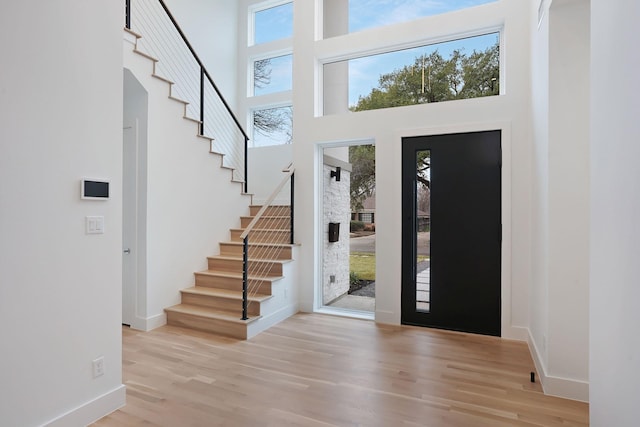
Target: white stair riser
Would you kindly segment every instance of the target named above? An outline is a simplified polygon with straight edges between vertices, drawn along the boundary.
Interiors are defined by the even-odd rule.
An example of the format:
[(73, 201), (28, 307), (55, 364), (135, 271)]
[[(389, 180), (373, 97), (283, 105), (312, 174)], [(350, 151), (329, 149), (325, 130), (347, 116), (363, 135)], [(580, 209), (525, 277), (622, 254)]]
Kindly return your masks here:
[[(241, 317), (242, 311), (242, 300), (206, 295), (182, 292), (182, 304), (188, 304), (228, 311), (237, 312), (239, 317)], [(259, 301), (249, 301), (248, 306), (248, 314), (251, 316), (260, 316), (261, 304)]]

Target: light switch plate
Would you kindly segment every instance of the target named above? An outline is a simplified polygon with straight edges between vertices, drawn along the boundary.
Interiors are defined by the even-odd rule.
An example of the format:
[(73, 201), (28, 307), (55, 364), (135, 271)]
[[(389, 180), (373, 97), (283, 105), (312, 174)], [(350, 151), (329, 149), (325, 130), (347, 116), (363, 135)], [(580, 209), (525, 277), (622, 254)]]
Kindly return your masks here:
[(86, 234), (104, 234), (104, 216), (86, 216), (85, 218)]

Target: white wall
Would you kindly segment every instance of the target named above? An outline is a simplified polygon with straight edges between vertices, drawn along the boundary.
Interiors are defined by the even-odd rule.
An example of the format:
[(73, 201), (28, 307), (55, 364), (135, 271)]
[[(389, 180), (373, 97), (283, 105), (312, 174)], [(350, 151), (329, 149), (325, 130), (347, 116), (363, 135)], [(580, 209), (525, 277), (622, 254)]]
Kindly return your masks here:
[(549, 261), (549, 99), (549, 30), (548, 7), (545, 8), (544, 17), (538, 28), (537, 23), (537, 2), (531, 2), (531, 23), (532, 29), (531, 44), (532, 67), (531, 76), (532, 129), (532, 176), (531, 189), (532, 193), (531, 234), (531, 260), (532, 274), (529, 306), (530, 314), (529, 330), (531, 335), (530, 346), (539, 374), (546, 370), (547, 358), (546, 338), (548, 333), (548, 293)]
[[(253, 147), (248, 149), (248, 181), (249, 183), (248, 192), (253, 194), (253, 204), (261, 204), (265, 202), (285, 177), (285, 175), (282, 171), (288, 167), (293, 161), (293, 149), (291, 144), (280, 145), (261, 147)], [(290, 196), (290, 186), (286, 185), (280, 194), (275, 199), (273, 204), (289, 204)]]
[(233, 110), (237, 105), (236, 90), (238, 83), (238, 75), (236, 71), (237, 58), (238, 26), (238, 6), (236, 1), (222, 0), (165, 0), (167, 6), (182, 29), (218, 87)]
[(565, 2), (553, 2), (550, 12), (550, 38), (549, 177), (549, 237), (550, 241), (549, 260), (549, 332), (548, 336), (549, 372), (551, 376), (569, 379), (575, 383), (569, 390), (560, 389), (557, 395), (573, 396), (581, 400), (588, 400), (588, 323), (589, 293), (588, 287), (589, 243), (589, 113), (590, 5), (588, 0)]
[(590, 401), (591, 425), (595, 427), (614, 426), (629, 427), (638, 425), (638, 397), (640, 393), (640, 335), (638, 331), (640, 316), (638, 305), (640, 298), (640, 265), (638, 261), (638, 243), (640, 239), (640, 169), (637, 164), (640, 154), (640, 123), (638, 119), (640, 83), (637, 77), (640, 64), (640, 52), (637, 46), (639, 35), (640, 3), (633, 0), (591, 0), (591, 158), (590, 333)]
[(589, 175), (589, 1), (556, 1), (546, 11), (544, 21), (537, 27), (537, 13), (532, 16), (532, 93), (534, 141), (532, 158), (534, 163), (533, 188), (533, 280), (532, 285), (530, 341), (541, 379), (546, 393), (588, 401), (588, 326)]
[(229, 228), (240, 226), (240, 215), (248, 215), (251, 197), (242, 194), (242, 184), (231, 182), (231, 170), (221, 168), (221, 156), (209, 153), (210, 142), (196, 136), (199, 124), (183, 118), (184, 104), (168, 98), (168, 84), (151, 76), (152, 65), (149, 60), (132, 52), (133, 45), (124, 41), (124, 65), (148, 92), (147, 184), (146, 191), (147, 208), (146, 247), (146, 283), (138, 284), (146, 288), (146, 309), (143, 329), (151, 329), (167, 322), (163, 309), (180, 302), (180, 290), (194, 285), (193, 273), (207, 269), (207, 256), (219, 254), (219, 242), (229, 240)]
[[(314, 2), (297, 1), (295, 5), (294, 47), (294, 158), (298, 171), (296, 230), (301, 242), (301, 309), (311, 311), (318, 305), (314, 298), (314, 284), (319, 284), (320, 273), (317, 261), (322, 248), (317, 245), (322, 229), (317, 208), (320, 144), (339, 141), (370, 140), (376, 143), (377, 220), (376, 229), (378, 239), (377, 254), (378, 259), (376, 287), (376, 322), (400, 323), (401, 239), (401, 137), (409, 135), (477, 130), (489, 127), (504, 129), (503, 145), (508, 148), (506, 164), (513, 164), (504, 197), (507, 212), (505, 254), (510, 259), (503, 273), (505, 280), (504, 335), (524, 339), (523, 328), (528, 325), (528, 300), (530, 272), (530, 166), (529, 105), (522, 100), (529, 98), (529, 10), (519, 2), (503, 1), (466, 11), (340, 36), (315, 42)], [(471, 29), (495, 28), (504, 26), (504, 50), (503, 96), (363, 112), (316, 117), (320, 107), (318, 62), (343, 57), (353, 51), (371, 52), (387, 47), (395, 47), (421, 40), (435, 40), (445, 35), (467, 33)]]
[[(0, 68), (0, 316), (0, 341), (2, 345), (0, 371), (0, 424), (8, 426), (34, 426), (53, 422), (58, 425), (85, 425), (125, 403), (121, 374), (121, 214), (122, 72), (121, 34), (123, 6), (121, 2), (87, 2), (75, 0), (48, 2), (27, 0), (19, 2), (3, 2), (0, 6), (0, 49), (3, 59)], [(111, 180), (109, 201), (82, 201), (79, 196), (79, 181), (84, 176)], [(106, 232), (101, 235), (85, 235), (86, 215), (104, 215)], [(105, 376), (92, 379), (92, 359), (104, 356)]]

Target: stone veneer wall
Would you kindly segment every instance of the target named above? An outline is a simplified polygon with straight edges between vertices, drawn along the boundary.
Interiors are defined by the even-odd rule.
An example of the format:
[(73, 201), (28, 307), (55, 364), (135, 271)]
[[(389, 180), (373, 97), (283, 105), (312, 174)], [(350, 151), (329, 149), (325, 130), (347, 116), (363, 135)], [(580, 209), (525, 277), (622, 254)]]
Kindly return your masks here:
[[(347, 292), (349, 288), (349, 275), (350, 269), (349, 265), (350, 243), (349, 233), (350, 229), (350, 185), (351, 165), (347, 163), (325, 155), (323, 169), (323, 241), (323, 305), (327, 305)], [(340, 223), (339, 241), (330, 243), (328, 238), (329, 222)], [(330, 174), (337, 166), (341, 166), (341, 179), (338, 183), (335, 178), (331, 178)], [(335, 276), (335, 281), (331, 283), (331, 276)]]

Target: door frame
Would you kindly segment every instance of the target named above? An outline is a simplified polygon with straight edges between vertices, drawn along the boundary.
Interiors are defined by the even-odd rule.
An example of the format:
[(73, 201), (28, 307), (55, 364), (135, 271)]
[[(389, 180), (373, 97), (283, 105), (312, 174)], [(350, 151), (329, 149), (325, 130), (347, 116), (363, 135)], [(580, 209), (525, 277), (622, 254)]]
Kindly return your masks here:
[[(135, 205), (127, 205), (123, 195), (122, 217), (123, 227), (122, 243), (125, 244), (125, 231), (124, 222), (127, 208), (129, 214), (135, 216), (135, 236), (127, 236), (135, 242), (135, 248), (129, 256), (134, 258), (136, 265), (136, 276), (130, 294), (134, 293), (134, 300), (133, 313), (128, 313), (131, 328), (145, 331), (153, 328), (147, 317), (147, 268), (146, 255), (147, 201), (148, 111), (148, 94), (134, 73), (127, 68), (123, 68), (123, 94), (124, 98), (123, 127), (133, 126), (137, 128), (137, 140), (135, 154), (136, 158), (133, 166), (136, 184), (135, 193)], [(122, 151), (122, 181), (125, 186), (124, 156), (128, 154), (124, 147), (125, 138), (123, 129)], [(121, 285), (123, 289), (122, 296), (126, 295), (124, 289), (124, 277)], [(123, 303), (122, 310), (126, 309)]]
[[(404, 138), (402, 144), (402, 263), (401, 324), (430, 327), (496, 336), (501, 336), (501, 253), (501, 140), (501, 130), (479, 132), (433, 135)], [(417, 308), (418, 271), (417, 266), (418, 199), (417, 160), (420, 152), (430, 152), (432, 185), (430, 194), (431, 204), (431, 224), (438, 222), (436, 229), (438, 238), (431, 234), (430, 253), (437, 258), (430, 260), (429, 310), (423, 311)], [(467, 244), (468, 233), (487, 247), (483, 254), (470, 250)], [(468, 271), (479, 267), (476, 263), (481, 263), (483, 267), (479, 277)], [(476, 214), (469, 207), (485, 204)], [(466, 172), (452, 173), (464, 163)], [(459, 264), (458, 255), (472, 264)], [(478, 187), (478, 177), (486, 184)], [(477, 154), (483, 158), (482, 162), (475, 161)], [(457, 254), (452, 258), (444, 253)], [(463, 233), (455, 230), (466, 229)]]
[(374, 138), (362, 138), (360, 139), (350, 139), (315, 142), (314, 147), (315, 166), (314, 193), (316, 202), (315, 213), (315, 226), (314, 241), (315, 241), (313, 293), (313, 312), (367, 320), (375, 320), (375, 312), (371, 313), (351, 310), (347, 309), (336, 309), (323, 305), (323, 266), (324, 246), (323, 242), (324, 228), (325, 224), (323, 224), (324, 208), (323, 194), (324, 194), (323, 182), (324, 164), (324, 149), (339, 148), (361, 145), (373, 145), (375, 148), (376, 142)]
[[(123, 229), (122, 244), (123, 248), (122, 259), (122, 323), (131, 327), (136, 323), (137, 311), (138, 275), (137, 269), (138, 265), (137, 258), (138, 250), (137, 246), (139, 225), (137, 208), (138, 198), (138, 173), (137, 169), (139, 144), (139, 120), (136, 118), (130, 121), (124, 121), (123, 126), (123, 171), (122, 176), (123, 188), (122, 219)], [(127, 200), (125, 187), (133, 185), (129, 190), (133, 192), (133, 200)], [(126, 145), (131, 143), (133, 153), (132, 157)], [(126, 177), (133, 178), (133, 183), (127, 182)], [(130, 221), (131, 229), (127, 230), (127, 225)], [(132, 262), (128, 263), (126, 258), (130, 258)], [(131, 271), (127, 270), (127, 265), (131, 267)], [(125, 249), (130, 252), (125, 254)]]
[[(501, 181), (502, 179), (501, 196), (502, 235), (501, 254), (501, 334), (502, 338), (526, 341), (529, 335), (526, 328), (514, 326), (512, 320), (512, 210), (512, 133), (511, 128), (513, 124), (509, 121), (486, 121), (488, 122), (470, 123), (399, 130), (394, 134), (394, 139), (400, 145), (405, 137), (433, 136), (438, 135), (461, 133), (467, 133), (497, 130), (501, 131), (502, 158)], [(400, 294), (398, 294), (397, 307), (398, 315), (401, 311)], [(397, 172), (397, 182), (401, 187), (401, 171), (400, 168)], [(401, 146), (398, 150), (398, 161), (402, 160)], [(396, 226), (397, 232), (401, 234), (401, 221)], [(397, 292), (401, 292), (401, 285)]]

